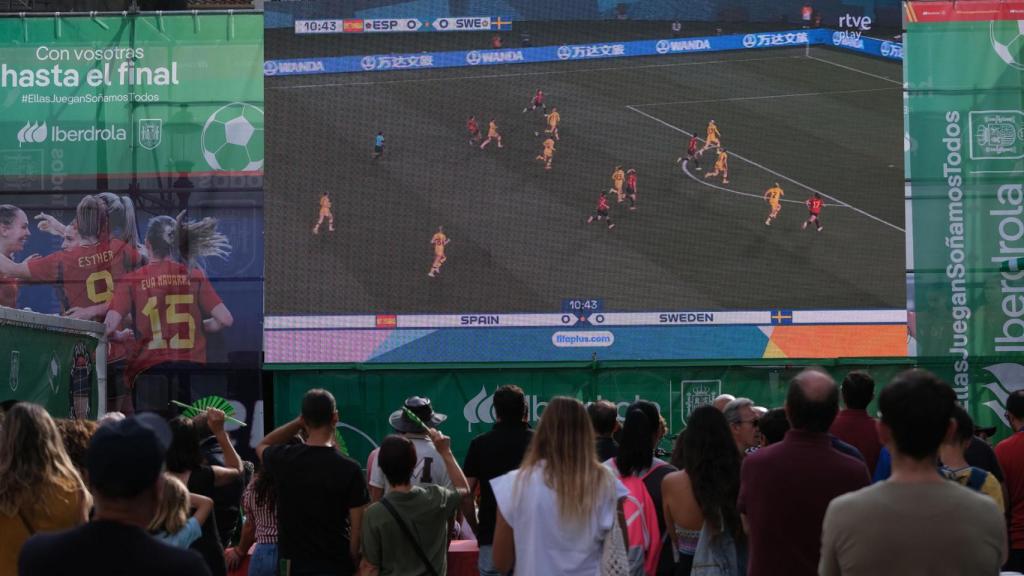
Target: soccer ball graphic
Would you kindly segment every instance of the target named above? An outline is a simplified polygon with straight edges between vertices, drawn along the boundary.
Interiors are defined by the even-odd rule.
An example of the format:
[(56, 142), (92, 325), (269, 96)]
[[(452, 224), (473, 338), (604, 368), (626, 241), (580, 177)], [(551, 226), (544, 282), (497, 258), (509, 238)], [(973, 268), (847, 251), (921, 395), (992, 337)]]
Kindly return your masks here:
[(992, 47), (999, 58), (1008, 65), (1019, 70), (1024, 70), (1024, 65), (1021, 61), (1022, 51), (1024, 51), (1024, 21), (991, 21), (990, 26), (990, 39)]
[(230, 171), (255, 171), (263, 168), (264, 158), (264, 111), (250, 104), (235, 101), (218, 109), (207, 120), (202, 130), (201, 141), (204, 160), (215, 170)]

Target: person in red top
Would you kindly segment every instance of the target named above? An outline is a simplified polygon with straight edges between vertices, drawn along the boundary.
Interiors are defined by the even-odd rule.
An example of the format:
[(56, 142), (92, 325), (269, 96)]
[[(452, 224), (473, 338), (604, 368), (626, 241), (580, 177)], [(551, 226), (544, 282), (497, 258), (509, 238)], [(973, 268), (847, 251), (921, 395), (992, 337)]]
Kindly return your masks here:
[(636, 211), (637, 191), (637, 170), (631, 167), (626, 174), (626, 195), (630, 201), (630, 211)]
[[(15, 206), (3, 203), (0, 207), (0, 256), (12, 260), (15, 253), (24, 249), (25, 243), (30, 235), (30, 231), (27, 217), (23, 211)], [(18, 290), (18, 282), (17, 278), (9, 276), (0, 271), (0, 306), (16, 308)]]
[(830, 429), (830, 433), (834, 436), (858, 449), (863, 456), (870, 473), (873, 475), (882, 446), (877, 431), (877, 420), (867, 413), (867, 407), (873, 399), (875, 383), (871, 375), (864, 371), (851, 371), (844, 379), (841, 385), (841, 393), (845, 408), (839, 412)]
[(544, 102), (544, 94), (542, 90), (538, 89), (532, 99), (529, 105), (523, 109), (523, 113), (541, 108), (543, 112), (547, 113), (546, 112), (546, 106)]
[(815, 224), (817, 231), (821, 232), (823, 228), (820, 219), (820, 212), (824, 204), (820, 194), (815, 192), (812, 197), (808, 199), (805, 203), (809, 211), (809, 217), (802, 225), (802, 229), (806, 229), (808, 224), (811, 223)]
[(612, 230), (615, 226), (609, 215), (610, 207), (607, 198), (606, 191), (602, 190), (599, 197), (595, 214), (590, 216), (587, 222), (588, 224), (592, 222), (596, 219), (598, 221), (606, 220), (608, 229)]
[(1014, 431), (1012, 435), (997, 444), (995, 452), (1005, 479), (1007, 517), (1009, 518), (1009, 533), (1010, 547), (1009, 558), (1002, 570), (1019, 572), (1024, 570), (1024, 391), (1016, 390), (1007, 397), (1005, 416), (1010, 427)]
[(470, 116), (467, 121), (467, 129), (470, 135), (469, 144), (474, 145), (478, 143), (482, 140), (482, 135), (477, 121), (475, 116)]
[[(86, 196), (77, 205), (75, 223), (63, 227), (64, 240), (61, 250), (40, 258), (34, 258), (18, 264), (0, 254), (0, 273), (31, 282), (53, 284), (57, 290), (63, 315), (87, 320), (102, 321), (106, 308), (113, 295), (116, 279), (125, 273), (120, 252), (115, 252), (107, 238), (108, 223), (106, 205), (97, 196)], [(91, 395), (91, 381), (87, 378), (74, 379), (70, 392), (76, 417), (87, 417), (89, 413), (89, 399)], [(117, 347), (113, 354), (123, 353), (123, 348)]]
[[(227, 238), (216, 229), (217, 221), (209, 217), (197, 222), (185, 222), (183, 213), (176, 219), (166, 215), (151, 219), (145, 238), (145, 245), (151, 260), (148, 264), (127, 275), (118, 284), (104, 322), (109, 336), (116, 334), (123, 319), (130, 314), (138, 346), (136, 352), (128, 361), (126, 380), (140, 399), (139, 387), (153, 385), (148, 394), (160, 395), (159, 385), (165, 382), (164, 400), (155, 402), (155, 408), (164, 409), (168, 401), (186, 392), (178, 379), (185, 368), (206, 364), (206, 345), (205, 334), (219, 331), (233, 325), (233, 317), (201, 269), (195, 266), (195, 259), (206, 256), (226, 256), (230, 248)], [(151, 396), (146, 396), (147, 404), (155, 399)], [(152, 377), (144, 379), (140, 376), (143, 372)], [(145, 409), (136, 403), (136, 409)]]
[[(109, 268), (115, 285), (123, 275), (141, 266), (144, 262), (140, 249), (134, 204), (129, 196), (119, 196), (110, 192), (103, 192), (93, 197), (101, 201), (106, 213), (106, 222), (94, 225), (99, 231), (95, 243), (108, 244), (113, 257)], [(130, 414), (134, 412), (129, 391), (124, 378), (127, 357), (131, 352), (134, 344), (130, 329), (125, 323), (121, 328), (119, 338), (108, 340), (107, 371), (108, 409)], [(40, 231), (63, 236), (62, 250), (68, 250), (80, 244), (81, 239), (77, 226), (77, 209), (76, 221), (66, 226), (51, 215), (41, 212), (34, 217)], [(105, 318), (111, 298), (108, 297), (86, 306), (77, 306), (66, 310), (66, 314), (74, 318), (101, 321)], [(108, 296), (112, 296), (113, 286)]]
[(679, 164), (685, 169), (686, 165), (694, 165), (697, 171), (701, 171), (699, 156), (699, 141), (695, 131), (691, 136), (687, 147), (686, 162), (684, 165), (683, 161), (683, 157), (679, 157), (675, 163)]

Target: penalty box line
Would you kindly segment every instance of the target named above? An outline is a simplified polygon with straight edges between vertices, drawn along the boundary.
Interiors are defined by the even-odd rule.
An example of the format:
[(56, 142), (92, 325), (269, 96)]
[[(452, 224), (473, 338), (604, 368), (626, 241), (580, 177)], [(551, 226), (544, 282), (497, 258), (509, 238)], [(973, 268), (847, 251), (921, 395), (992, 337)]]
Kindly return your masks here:
[[(854, 206), (836, 197), (829, 195), (759, 163), (743, 156), (731, 150), (729, 154), (735, 157), (774, 175), (820, 195), (882, 224), (905, 234), (904, 228), (898, 226)], [(687, 136), (693, 136), (695, 135), (643, 111), (629, 104), (626, 108)], [(704, 141), (704, 139), (698, 137), (698, 140)]]

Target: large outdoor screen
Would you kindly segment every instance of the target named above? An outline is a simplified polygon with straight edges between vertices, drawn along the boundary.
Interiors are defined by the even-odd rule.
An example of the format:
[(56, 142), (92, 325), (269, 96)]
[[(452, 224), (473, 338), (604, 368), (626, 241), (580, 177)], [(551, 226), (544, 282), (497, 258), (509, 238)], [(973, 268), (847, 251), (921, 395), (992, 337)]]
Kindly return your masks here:
[(642, 2), (572, 8), (546, 8), (520, 1), (510, 14), (434, 13), (433, 2), (383, 6), (359, 12), (331, 3), (268, 3), (266, 44), (266, 362), (433, 362), (903, 356), (908, 350), (902, 67), (898, 6), (868, 11), (827, 4), (805, 13), (799, 3), (752, 3), (745, 13), (663, 14)]

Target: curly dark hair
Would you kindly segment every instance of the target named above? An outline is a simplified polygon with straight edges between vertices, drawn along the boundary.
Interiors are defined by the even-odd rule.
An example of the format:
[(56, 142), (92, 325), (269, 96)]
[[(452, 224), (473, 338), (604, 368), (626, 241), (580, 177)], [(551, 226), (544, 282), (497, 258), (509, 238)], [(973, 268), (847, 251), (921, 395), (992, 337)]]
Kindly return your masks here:
[(718, 524), (719, 514), (724, 522), (724, 527), (740, 542), (744, 537), (737, 505), (740, 481), (741, 459), (728, 424), (723, 414), (712, 406), (703, 406), (694, 410), (689, 418), (684, 438), (684, 453), (685, 469), (690, 478), (694, 496), (707, 522), (711, 522), (718, 532), (724, 529)]
[(85, 474), (86, 455), (89, 443), (98, 426), (95, 421), (80, 419), (56, 419), (55, 423), (60, 433), (66, 451), (72, 463), (84, 478)]

